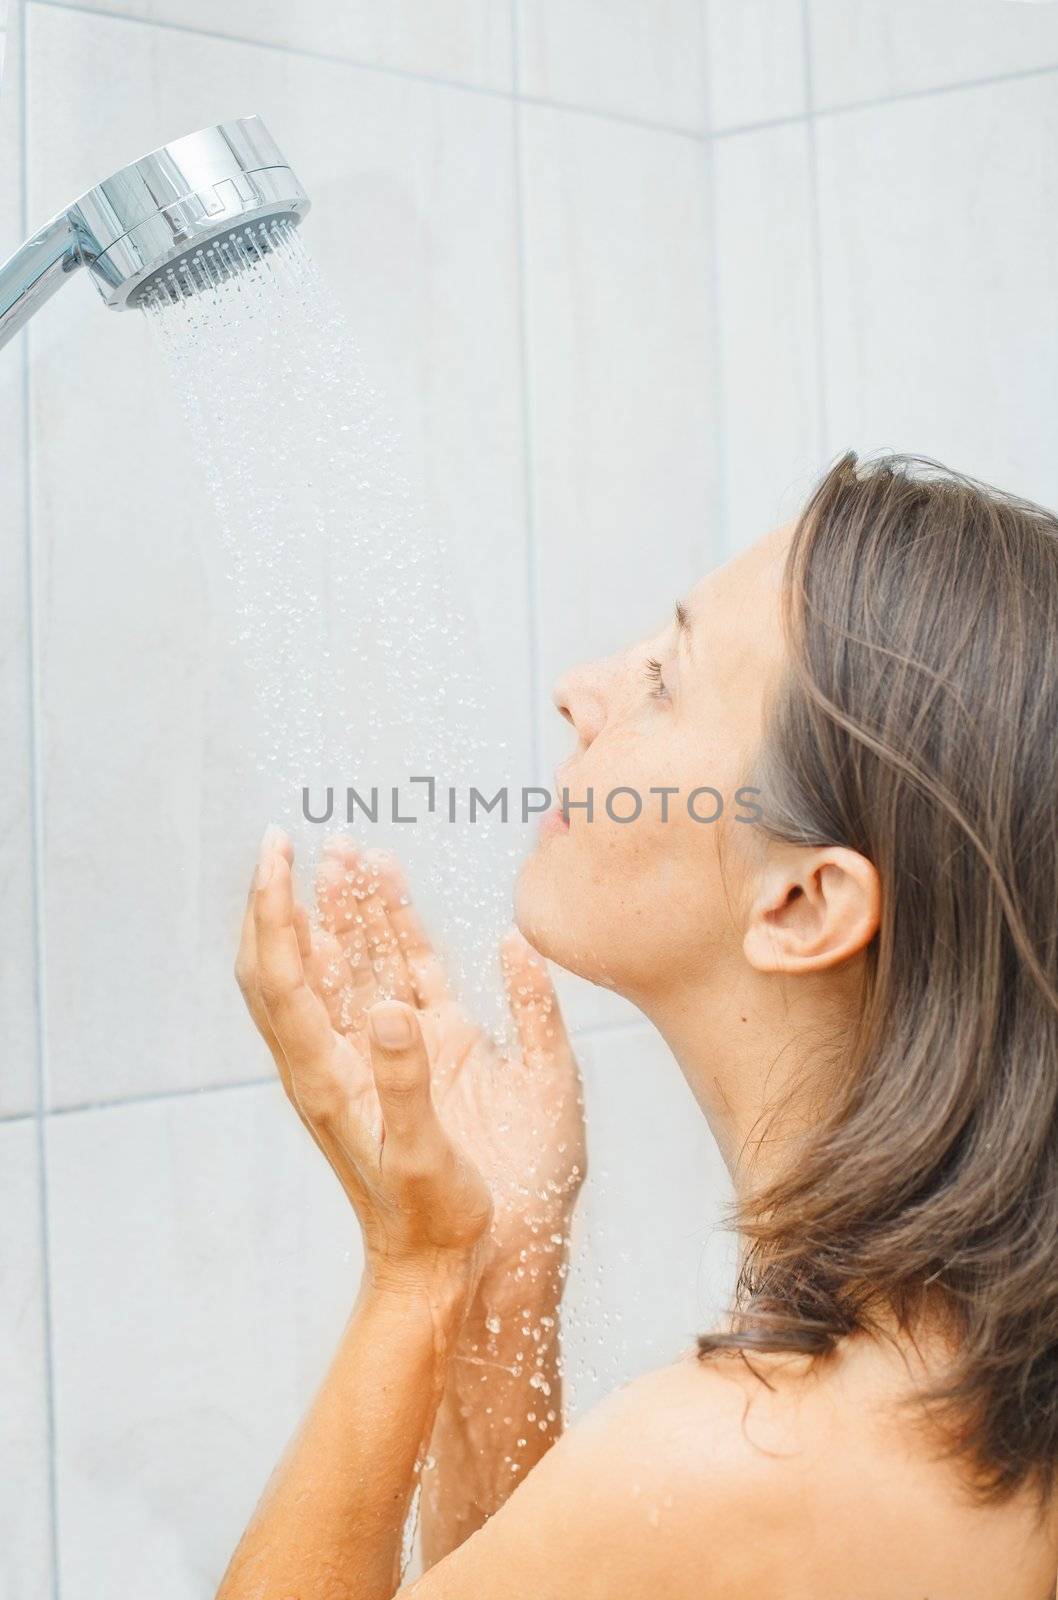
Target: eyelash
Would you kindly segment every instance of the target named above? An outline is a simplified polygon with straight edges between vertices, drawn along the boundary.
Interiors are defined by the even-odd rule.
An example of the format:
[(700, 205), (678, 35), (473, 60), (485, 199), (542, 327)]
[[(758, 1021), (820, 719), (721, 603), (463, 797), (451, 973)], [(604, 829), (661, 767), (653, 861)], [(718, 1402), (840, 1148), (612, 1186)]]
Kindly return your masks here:
[(668, 693), (662, 677), (662, 664), (657, 660), (651, 657), (646, 663), (645, 668), (647, 679), (654, 687), (652, 691), (652, 698), (666, 698)]

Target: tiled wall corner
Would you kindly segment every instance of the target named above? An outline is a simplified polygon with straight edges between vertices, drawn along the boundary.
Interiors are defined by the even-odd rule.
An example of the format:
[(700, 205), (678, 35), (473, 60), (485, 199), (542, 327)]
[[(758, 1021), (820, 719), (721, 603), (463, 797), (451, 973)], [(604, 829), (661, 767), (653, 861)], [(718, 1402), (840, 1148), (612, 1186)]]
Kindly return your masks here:
[[(27, 602), (29, 584), (26, 509), (25, 350), (21, 336), (0, 352), (0, 546), (0, 749), (3, 753), (3, 781), (0, 785), (0, 834), (5, 846), (0, 867), (0, 897), (5, 908), (6, 935), (0, 969), (0, 1116), (32, 1111), (37, 1101), (38, 1049), (37, 1031), (35, 873), (31, 638)], [(13, 251), (22, 238), (22, 157), (21, 6), (9, 18), (7, 63), (0, 89), (0, 260)]]

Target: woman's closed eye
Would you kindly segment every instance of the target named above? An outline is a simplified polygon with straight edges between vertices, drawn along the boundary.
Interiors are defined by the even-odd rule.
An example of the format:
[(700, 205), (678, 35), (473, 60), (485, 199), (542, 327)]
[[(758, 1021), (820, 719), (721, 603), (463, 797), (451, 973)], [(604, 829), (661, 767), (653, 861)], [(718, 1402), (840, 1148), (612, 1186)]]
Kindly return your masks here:
[(654, 658), (649, 658), (645, 665), (645, 669), (648, 682), (652, 685), (651, 697), (658, 699), (670, 699), (669, 692), (664, 681), (662, 663)]

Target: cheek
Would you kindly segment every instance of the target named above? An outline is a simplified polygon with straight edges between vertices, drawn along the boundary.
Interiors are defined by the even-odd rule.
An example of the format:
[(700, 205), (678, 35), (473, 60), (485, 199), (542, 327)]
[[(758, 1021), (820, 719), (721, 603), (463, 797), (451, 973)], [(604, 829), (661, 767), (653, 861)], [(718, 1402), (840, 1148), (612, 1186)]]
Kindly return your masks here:
[[(726, 913), (718, 853), (719, 825), (692, 821), (686, 812), (686, 789), (668, 799), (668, 820), (662, 821), (662, 798), (649, 789), (670, 781), (654, 773), (640, 783), (626, 774), (627, 783), (642, 796), (642, 811), (636, 820), (621, 824), (607, 814), (605, 802), (611, 788), (595, 789), (593, 821), (574, 811), (569, 832), (545, 837), (523, 868), (516, 897), (516, 920), (527, 938), (553, 960), (593, 981), (635, 996), (712, 949)], [(614, 795), (613, 808), (622, 816), (635, 809), (631, 795)], [(699, 809), (708, 816), (712, 802), (703, 796)]]
[[(679, 972), (715, 962), (732, 930), (731, 897), (723, 869), (723, 837), (729, 832), (740, 768), (738, 753), (715, 727), (692, 727), (649, 707), (622, 727), (597, 739), (570, 768), (570, 800), (583, 800), (589, 787), (594, 798), (591, 822), (583, 810), (572, 809), (570, 830), (543, 837), (522, 870), (516, 895), (516, 921), (526, 937), (547, 956), (583, 977), (637, 998)], [(706, 786), (716, 789), (723, 802), (723, 816), (715, 821), (695, 821), (688, 811), (688, 796)], [(718, 806), (715, 797), (702, 793), (695, 802), (699, 817), (711, 817)], [(633, 815), (637, 796), (642, 807), (634, 821), (620, 822), (607, 813), (607, 796), (618, 817)], [(678, 791), (665, 799), (655, 791), (665, 787)]]

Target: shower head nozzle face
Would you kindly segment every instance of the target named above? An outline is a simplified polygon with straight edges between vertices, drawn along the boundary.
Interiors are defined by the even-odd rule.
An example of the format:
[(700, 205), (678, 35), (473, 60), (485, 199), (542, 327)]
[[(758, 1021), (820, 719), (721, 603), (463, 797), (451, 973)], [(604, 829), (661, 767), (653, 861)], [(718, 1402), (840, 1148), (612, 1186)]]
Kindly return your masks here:
[(80, 260), (89, 269), (106, 304), (117, 310), (136, 305), (153, 282), (182, 261), (226, 236), (236, 236), (255, 225), (281, 219), (298, 224), (311, 205), (308, 197), (258, 117), (247, 117), (196, 132), (148, 154), (81, 197), (66, 213), (76, 236)]

